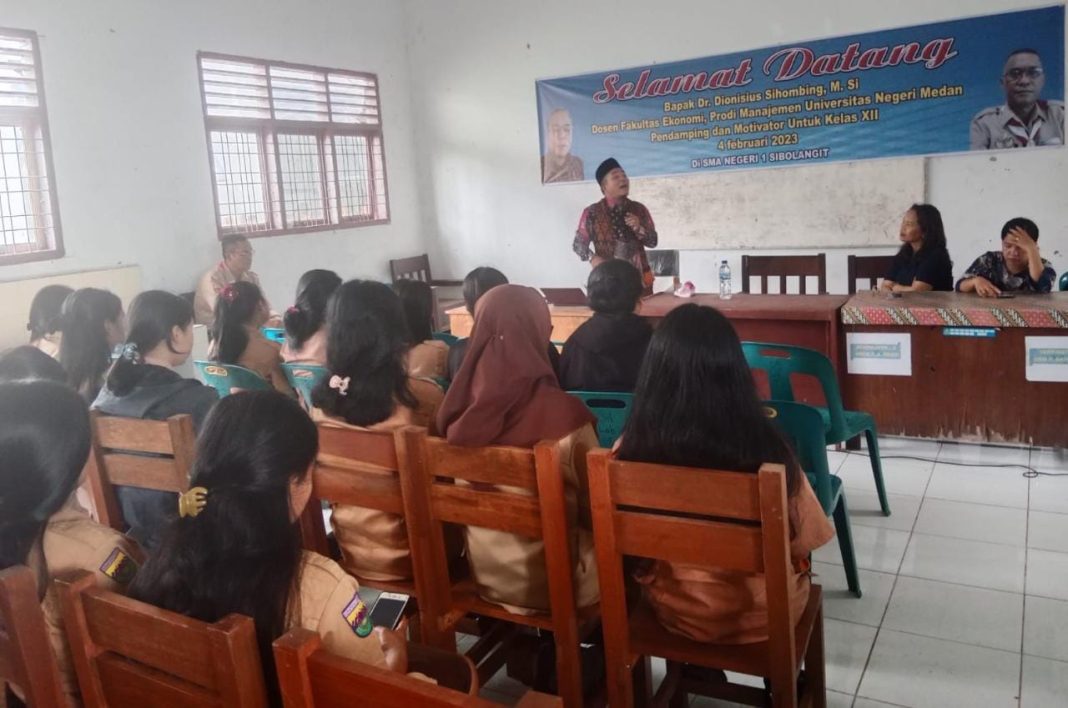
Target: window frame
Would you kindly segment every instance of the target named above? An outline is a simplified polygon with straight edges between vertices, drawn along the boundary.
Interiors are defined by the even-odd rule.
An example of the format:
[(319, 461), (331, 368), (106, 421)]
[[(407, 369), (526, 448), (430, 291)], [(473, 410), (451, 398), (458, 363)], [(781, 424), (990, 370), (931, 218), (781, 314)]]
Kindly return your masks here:
[[(32, 47), (38, 106), (34, 108), (0, 107), (0, 125), (21, 125), (24, 132), (29, 128), (37, 128), (41, 131), (42, 151), (44, 162), (46, 187), (48, 191), (51, 214), (52, 247), (30, 252), (6, 252), (10, 247), (0, 242), (0, 267), (25, 263), (63, 258), (66, 254), (63, 240), (55, 171), (52, 153), (51, 137), (39, 40), (37, 31), (0, 27), (0, 35), (29, 39)], [(38, 221), (41, 217), (34, 206), (34, 231), (39, 231)]]
[[(391, 224), (391, 212), (379, 76), (374, 73), (263, 59), (199, 50), (196, 57), (198, 86), (200, 91), (217, 234), (219, 239), (234, 235), (256, 238), (337, 230)], [(379, 122), (375, 126), (329, 121), (307, 121), (272, 118), (209, 116), (202, 61), (206, 59), (257, 64), (266, 67), (268, 104), (273, 117), (275, 110), (270, 75), (270, 67), (321, 73), (325, 76), (337, 74), (374, 81)], [(212, 131), (256, 133), (258, 143), (267, 229), (224, 228), (212, 140)], [(292, 223), (287, 209), (279, 141), (279, 135), (308, 135), (316, 137), (318, 145), (321, 198), (325, 223)], [(366, 138), (367, 144), (367, 181), (371, 218), (342, 216), (340, 179), (334, 136), (353, 136)], [(375, 218), (379, 196), (376, 182), (381, 178), (385, 217)], [(381, 175), (377, 174), (374, 164), (374, 142), (377, 138), (382, 153)], [(328, 87), (326, 94), (328, 113), (330, 109)], [(329, 169), (328, 160), (333, 162), (333, 169)]]

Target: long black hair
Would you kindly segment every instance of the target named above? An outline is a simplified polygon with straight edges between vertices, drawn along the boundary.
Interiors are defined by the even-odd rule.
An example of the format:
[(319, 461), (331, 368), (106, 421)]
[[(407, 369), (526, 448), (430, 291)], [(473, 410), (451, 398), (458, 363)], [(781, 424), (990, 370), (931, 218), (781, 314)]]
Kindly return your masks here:
[(304, 481), (318, 450), (317, 429), (303, 409), (293, 400), (275, 391), (241, 392), (221, 399), (208, 417), (198, 439), (190, 486), (207, 489), (206, 505), (197, 516), (176, 519), (168, 529), (156, 554), (146, 562), (129, 588), (130, 597), (210, 623), (234, 612), (253, 617), (268, 688), (276, 685), (271, 643), (286, 631), (286, 620), (300, 589), (301, 537), (298, 524), (291, 517), (290, 484)]
[(756, 472), (765, 461), (786, 464), (788, 493), (796, 493), (800, 472), (793, 452), (765, 414), (737, 336), (728, 319), (714, 308), (687, 303), (669, 313), (654, 332), (639, 374), (632, 411), (625, 425), (619, 459), (694, 467)]
[(497, 269), (485, 266), (476, 268), (469, 272), (463, 279), (462, 294), (465, 306), (469, 313), (473, 314), (476, 301), (493, 287), (510, 283), (507, 277)]
[(89, 454), (90, 436), (87, 404), (76, 392), (64, 384), (52, 381), (36, 380), (0, 383), (0, 570), (27, 562), (30, 551), (41, 538), (49, 518), (61, 508), (75, 489)]
[(193, 307), (189, 301), (177, 295), (159, 290), (151, 290), (139, 294), (131, 304), (128, 316), (128, 330), (122, 353), (112, 365), (107, 377), (106, 384), (111, 393), (117, 396), (125, 396), (135, 388), (146, 371), (143, 365), (143, 357), (163, 342), (172, 353), (176, 353), (171, 340), (173, 328), (178, 327), (184, 330), (192, 324), (194, 315)]
[(66, 373), (60, 364), (53, 358), (36, 347), (29, 345), (23, 345), (6, 352), (0, 359), (0, 382), (34, 379), (43, 379), (64, 383), (68, 380)]
[(78, 391), (92, 399), (100, 387), (103, 376), (111, 364), (112, 348), (108, 340), (106, 323), (119, 321), (122, 314), (122, 304), (120, 298), (109, 291), (93, 288), (83, 288), (69, 295), (63, 305), (61, 317), (62, 336), (59, 355), (59, 361), (67, 372), (69, 383)]
[(330, 297), (342, 283), (341, 278), (332, 270), (314, 269), (303, 274), (298, 282), (295, 304), (286, 311), (283, 321), (290, 348), (297, 350), (301, 349), (309, 338), (321, 328), (325, 320), (325, 313)]
[(431, 339), (433, 335), (432, 321), (434, 297), (430, 285), (422, 281), (402, 279), (394, 283), (393, 288), (400, 300), (408, 330), (408, 341), (412, 346)]
[(239, 281), (225, 287), (219, 294), (216, 301), (212, 337), (216, 344), (217, 360), (222, 363), (236, 364), (244, 352), (250, 339), (245, 327), (252, 323), (264, 300), (261, 290), (255, 283)]
[[(923, 235), (923, 241), (920, 249), (915, 252), (918, 258), (939, 252), (946, 252), (948, 257), (947, 241), (943, 221), (939, 210), (934, 205), (915, 203), (908, 209), (915, 214), (918, 228)], [(912, 246), (906, 242), (899, 250), (899, 254), (913, 254)]]
[[(328, 347), (327, 366), (332, 376), (325, 378), (312, 392), (312, 403), (326, 414), (341, 418), (353, 425), (369, 426), (389, 418), (398, 404), (413, 408), (419, 405), (409, 386), (406, 365), (406, 354), (408, 350), (408, 332), (399, 298), (386, 284), (370, 281), (355, 280), (344, 283), (333, 295), (328, 310)], [(346, 380), (343, 393), (340, 387), (331, 387), (330, 383), (335, 377)]]
[(74, 290), (68, 286), (56, 284), (43, 287), (37, 292), (32, 301), (29, 314), (29, 320), (26, 327), (30, 334), (30, 341), (34, 342), (61, 329), (61, 322), (60, 317), (64, 301)]

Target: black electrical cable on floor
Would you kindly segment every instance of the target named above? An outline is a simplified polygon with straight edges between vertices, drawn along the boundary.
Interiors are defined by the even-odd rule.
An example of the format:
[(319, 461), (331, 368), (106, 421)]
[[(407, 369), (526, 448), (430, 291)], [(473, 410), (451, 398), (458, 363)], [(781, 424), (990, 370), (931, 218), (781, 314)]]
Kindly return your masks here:
[[(959, 462), (905, 455), (880, 455), (880, 460), (901, 459), (920, 461), (953, 466), (987, 468), (1014, 468), (1026, 470), (1022, 473), (1023, 478), (1054, 477), (1067, 477), (1068, 473), (1059, 473), (1040, 471), (1028, 465), (1016, 464), (1003, 464)], [(866, 453), (846, 450), (845, 454), (865, 457), (870, 459), (870, 455)]]

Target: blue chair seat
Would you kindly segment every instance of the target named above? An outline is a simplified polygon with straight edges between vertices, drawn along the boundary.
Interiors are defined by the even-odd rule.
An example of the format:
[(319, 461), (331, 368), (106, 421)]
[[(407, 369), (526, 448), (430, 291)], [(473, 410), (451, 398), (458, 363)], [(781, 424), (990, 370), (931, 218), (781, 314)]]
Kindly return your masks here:
[(611, 448), (620, 435), (629, 415), (633, 401), (633, 394), (621, 392), (568, 391), (570, 394), (580, 398), (597, 419), (597, 431), (599, 443), (602, 447)]

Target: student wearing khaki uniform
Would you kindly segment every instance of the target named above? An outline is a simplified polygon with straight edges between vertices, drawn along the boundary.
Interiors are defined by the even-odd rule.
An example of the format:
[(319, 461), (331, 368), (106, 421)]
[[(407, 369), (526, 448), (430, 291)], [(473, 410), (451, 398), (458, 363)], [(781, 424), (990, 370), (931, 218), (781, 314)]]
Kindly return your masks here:
[(209, 415), (198, 441), (190, 491), (181, 496), (179, 516), (157, 553), (146, 562), (130, 589), (131, 597), (205, 621), (215, 621), (233, 612), (254, 618), (267, 687), (279, 705), (271, 643), (291, 628), (302, 627), (320, 633), (328, 650), (353, 659), (403, 672), (407, 669), (406, 642), (397, 632), (370, 626), (369, 608), (360, 598), (358, 584), (333, 561), (302, 550), (298, 520), (311, 495), (311, 470), (318, 448), (316, 427), (296, 401), (273, 391), (242, 392), (222, 399)]
[[(545, 348), (551, 329), (549, 311), (542, 296), (535, 289), (514, 285), (499, 285), (482, 296), (475, 305), (474, 324), (462, 367), (453, 381), (438, 414), (438, 426), (450, 443), (465, 446), (505, 445), (531, 448), (540, 440), (559, 440), (561, 466), (572, 558), (576, 561), (573, 573), (577, 607), (587, 607), (599, 601), (599, 589), (591, 530), (585, 468), (586, 452), (597, 446), (593, 417), (580, 400), (565, 393), (560, 387)], [(465, 527), (469, 563), (481, 596), (519, 614), (549, 610), (544, 542), (488, 529)]]
[[(410, 377), (406, 369), (407, 329), (399, 297), (385, 284), (368, 281), (351, 281), (342, 285), (335, 294), (327, 315), (329, 374), (313, 393), (313, 419), (327, 425), (368, 430), (392, 430), (408, 425), (427, 427), (435, 434), (435, 417), (443, 397), (442, 389), (428, 380)], [(411, 579), (413, 574), (406, 526), (403, 516), (349, 505), (334, 504), (331, 521), (346, 569), (368, 580), (399, 581)]]
[(252, 370), (270, 383), (277, 390), (289, 396), (297, 396), (288, 382), (282, 369), (281, 345), (266, 339), (261, 329), (269, 318), (268, 306), (258, 286), (244, 281), (226, 287), (221, 291), (216, 304), (212, 343), (208, 353), (208, 358), (223, 364), (234, 364)]
[[(792, 615), (799, 616), (810, 595), (810, 553), (834, 537), (834, 530), (787, 443), (769, 420), (760, 401), (737, 336), (729, 321), (714, 308), (688, 304), (673, 310), (655, 330), (638, 379), (633, 408), (616, 451), (621, 460), (755, 473), (765, 461), (785, 465), (791, 557), (794, 572), (789, 590)], [(696, 641), (744, 644), (767, 640), (768, 628), (766, 583), (763, 576), (661, 561), (644, 561), (634, 575), (659, 622), (669, 631)]]
[(53, 648), (58, 659), (63, 686), (73, 702), (77, 702), (77, 684), (61, 624), (58, 600), (51, 583), (58, 575), (80, 570), (92, 571), (100, 587), (121, 592), (136, 572), (141, 553), (134, 544), (117, 532), (94, 522), (73, 498), (90, 449), (89, 419), (85, 403), (75, 391), (57, 382), (37, 380), (0, 384), (0, 570), (24, 564), (36, 572), (38, 589)]

